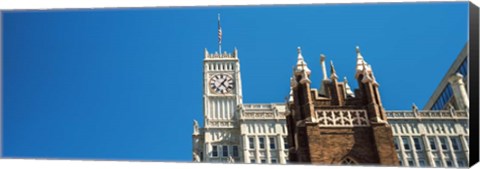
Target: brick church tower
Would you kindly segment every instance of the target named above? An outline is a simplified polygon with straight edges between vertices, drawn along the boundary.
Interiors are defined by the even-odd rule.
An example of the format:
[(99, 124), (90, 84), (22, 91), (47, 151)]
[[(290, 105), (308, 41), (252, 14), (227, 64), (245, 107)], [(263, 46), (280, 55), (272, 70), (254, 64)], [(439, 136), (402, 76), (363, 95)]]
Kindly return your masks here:
[(325, 56), (321, 55), (321, 63), (323, 74), (320, 91), (311, 87), (310, 70), (303, 58), (300, 48), (298, 48), (298, 59), (297, 64), (294, 68), (291, 80), (291, 90), (290, 97), (287, 103), (288, 108), (287, 117), (289, 152), (289, 161), (296, 163), (329, 164), (335, 165), (340, 164), (372, 164), (392, 166), (399, 166), (399, 161), (395, 149), (391, 126), (388, 124), (385, 112), (380, 98), (379, 87), (372, 70), (371, 66), (366, 63), (357, 46), (357, 61), (355, 77), (359, 87), (352, 92), (346, 78), (340, 83), (332, 61), (330, 64), (330, 78), (326, 77)]

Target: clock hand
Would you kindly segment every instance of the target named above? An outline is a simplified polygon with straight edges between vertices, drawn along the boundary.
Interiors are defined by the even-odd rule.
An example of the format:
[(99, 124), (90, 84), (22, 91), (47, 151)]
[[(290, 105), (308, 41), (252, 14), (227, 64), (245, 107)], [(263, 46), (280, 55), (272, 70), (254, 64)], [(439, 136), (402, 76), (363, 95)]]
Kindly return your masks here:
[(220, 86), (222, 86), (227, 87), (223, 84), (228, 80), (226, 79), (222, 82), (221, 82)]

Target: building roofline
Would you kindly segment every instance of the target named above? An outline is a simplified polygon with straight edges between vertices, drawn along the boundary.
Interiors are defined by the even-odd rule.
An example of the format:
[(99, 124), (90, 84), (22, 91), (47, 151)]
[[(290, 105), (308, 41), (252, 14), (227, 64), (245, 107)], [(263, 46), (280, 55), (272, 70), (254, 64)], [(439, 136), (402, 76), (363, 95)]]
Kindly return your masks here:
[(448, 80), (450, 77), (450, 76), (454, 74), (461, 65), (462, 64), (464, 59), (467, 58), (468, 52), (468, 41), (464, 46), (463, 48), (457, 56), (457, 57), (444, 76), (440, 82), (440, 83), (434, 91), (432, 95), (429, 99), (428, 101), (423, 108), (425, 110), (430, 110), (441, 95), (443, 91), (448, 84), (449, 83)]

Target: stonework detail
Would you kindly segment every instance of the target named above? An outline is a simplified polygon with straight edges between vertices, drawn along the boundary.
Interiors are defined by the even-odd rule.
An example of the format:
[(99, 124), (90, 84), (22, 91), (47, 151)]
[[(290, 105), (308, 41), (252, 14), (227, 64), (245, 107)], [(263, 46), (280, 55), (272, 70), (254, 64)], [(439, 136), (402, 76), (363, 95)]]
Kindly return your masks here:
[(369, 123), (367, 113), (365, 110), (316, 110), (316, 121), (313, 121), (318, 123), (318, 126), (326, 127), (327, 126), (333, 126), (331, 127), (338, 126), (350, 127), (357, 126), (369, 126)]
[[(297, 82), (290, 82), (297, 85), (291, 87), (291, 98), (287, 105), (287, 113), (288, 139), (290, 147), (289, 159), (293, 162), (300, 163), (327, 164), (350, 164), (354, 161), (359, 164), (375, 164), (391, 166), (399, 166), (399, 161), (395, 149), (392, 129), (387, 121), (387, 117), (383, 108), (378, 88), (379, 86), (372, 69), (363, 58), (357, 46), (357, 64), (355, 76), (360, 87), (353, 93), (346, 81), (340, 82), (332, 61), (330, 64), (330, 78), (324, 73), (319, 94), (316, 89), (312, 89), (310, 83), (310, 71), (299, 50), (297, 65), (294, 69), (292, 79)], [(326, 70), (324, 62), (326, 57), (322, 55), (321, 61), (322, 70)]]

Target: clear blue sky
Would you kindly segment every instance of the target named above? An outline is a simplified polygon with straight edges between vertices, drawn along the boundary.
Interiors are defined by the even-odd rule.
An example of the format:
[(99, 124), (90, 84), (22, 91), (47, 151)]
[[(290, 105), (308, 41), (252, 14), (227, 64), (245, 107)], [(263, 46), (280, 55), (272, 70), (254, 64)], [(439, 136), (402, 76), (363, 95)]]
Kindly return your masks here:
[(301, 46), (305, 58), (312, 72), (313, 87), (318, 87), (321, 76), (318, 56), (324, 52), (328, 61), (333, 59), (338, 76), (347, 76), (352, 87), (358, 87), (354, 79), (356, 59), (355, 46), (359, 45), (365, 58), (372, 66), (379, 83), (384, 106), (388, 110), (399, 110), (410, 109), (413, 102), (422, 108), (455, 58), (467, 42), (467, 2), (453, 3), (385, 4), (353, 5), (319, 5), (167, 8), (91, 10), (24, 11), (8, 11), (3, 14), (3, 140), (4, 155), (8, 157), (41, 158), (191, 161), (191, 149), (192, 119), (203, 119), (202, 104), (202, 64), (204, 47), (212, 52), (217, 50), (217, 13), (222, 13), (223, 49), (231, 52), (234, 47), (238, 47), (242, 73), (244, 103), (260, 103), (283, 102), (289, 91), (289, 78), (297, 57), (297, 46)]

